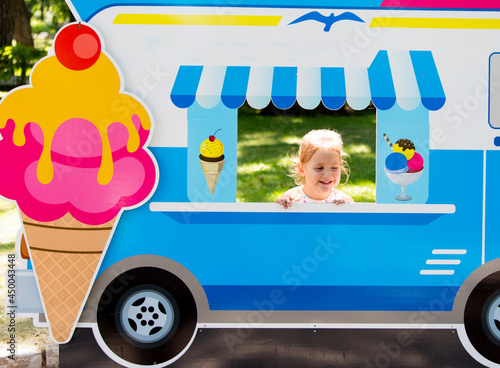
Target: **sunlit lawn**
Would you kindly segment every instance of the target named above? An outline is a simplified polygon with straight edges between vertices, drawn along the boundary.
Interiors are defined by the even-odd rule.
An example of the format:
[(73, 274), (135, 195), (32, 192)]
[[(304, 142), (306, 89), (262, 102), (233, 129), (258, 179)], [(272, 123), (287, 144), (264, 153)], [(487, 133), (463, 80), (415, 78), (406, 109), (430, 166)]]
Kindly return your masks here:
[(348, 112), (347, 115), (319, 114), (312, 116), (284, 116), (279, 110), (275, 110), (276, 114), (269, 116), (265, 116), (249, 108), (241, 108), (238, 118), (238, 186), (237, 193), (238, 201), (247, 202), (272, 202), (288, 188), (295, 186), (294, 182), (288, 175), (289, 156), (298, 151), (301, 139), (306, 133), (313, 129), (335, 129), (342, 135), (344, 142), (344, 149), (350, 156), (349, 165), (351, 169), (351, 175), (347, 184), (338, 187), (352, 196), (356, 202), (375, 202), (375, 143), (376, 125), (375, 110), (366, 110), (362, 112)]

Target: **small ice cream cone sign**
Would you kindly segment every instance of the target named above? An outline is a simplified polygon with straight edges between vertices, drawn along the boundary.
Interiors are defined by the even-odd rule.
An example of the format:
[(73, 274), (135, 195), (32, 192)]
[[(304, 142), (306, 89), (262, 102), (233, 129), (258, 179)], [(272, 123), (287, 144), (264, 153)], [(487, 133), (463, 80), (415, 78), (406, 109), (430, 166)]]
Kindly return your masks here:
[(224, 165), (224, 146), (221, 141), (217, 139), (215, 135), (220, 129), (213, 134), (209, 136), (209, 138), (203, 141), (200, 147), (200, 164), (204, 174), (211, 196), (213, 196), (219, 177)]
[[(134, 96), (123, 91), (123, 83), (117, 67), (104, 50), (100, 37), (92, 27), (82, 23), (72, 23), (61, 29), (56, 36), (54, 43), (54, 54), (44, 58), (34, 66), (30, 80), (32, 85), (19, 87), (9, 92), (0, 103), (0, 196), (16, 201), (21, 212), (26, 243), (52, 338), (60, 344), (70, 340), (76, 326), (116, 225), (123, 210), (141, 206), (152, 194), (158, 182), (157, 164), (147, 146), (152, 129), (151, 115), (145, 106)], [(129, 106), (128, 113), (112, 108), (118, 105)]]

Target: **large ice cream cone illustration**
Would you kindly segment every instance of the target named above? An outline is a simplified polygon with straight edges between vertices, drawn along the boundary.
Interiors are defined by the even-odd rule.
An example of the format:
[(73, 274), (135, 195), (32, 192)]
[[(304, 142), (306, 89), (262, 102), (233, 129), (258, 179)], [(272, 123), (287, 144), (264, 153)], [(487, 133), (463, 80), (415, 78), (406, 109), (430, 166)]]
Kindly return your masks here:
[(35, 221), (22, 213), (23, 222), (31, 259), (37, 278), (52, 337), (57, 342), (66, 342), (72, 334), (75, 322), (79, 317), (89, 289), (106, 246), (115, 220), (99, 225), (85, 225), (68, 214), (56, 221), (46, 222)]
[(200, 163), (211, 195), (212, 197), (225, 161), (223, 153), (224, 149), (222, 142), (215, 137), (216, 131), (214, 134), (209, 136), (209, 138), (203, 141), (200, 147)]
[[(103, 50), (99, 35), (89, 25), (73, 23), (64, 27), (56, 36), (54, 46), (55, 54), (42, 59), (33, 69), (29, 86), (23, 86), (9, 92), (0, 102), (0, 195), (16, 201), (22, 214), (25, 237), (38, 286), (53, 339), (59, 343), (69, 341), (83, 309), (114, 227), (123, 209), (131, 208), (144, 203), (153, 192), (158, 180), (156, 162), (146, 147), (152, 127), (150, 113), (136, 97), (123, 91), (121, 77), (115, 64)], [(115, 106), (127, 106), (126, 113)]]

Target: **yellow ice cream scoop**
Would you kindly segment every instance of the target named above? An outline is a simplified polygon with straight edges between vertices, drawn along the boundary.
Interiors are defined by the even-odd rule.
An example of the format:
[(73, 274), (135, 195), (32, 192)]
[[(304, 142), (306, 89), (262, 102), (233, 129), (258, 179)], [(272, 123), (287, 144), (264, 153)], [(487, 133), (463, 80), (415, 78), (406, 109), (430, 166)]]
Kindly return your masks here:
[(400, 139), (394, 144), (393, 148), (393, 152), (397, 152), (401, 153), (405, 156), (407, 160), (410, 160), (413, 156), (415, 152), (415, 146), (413, 142), (407, 139)]
[(200, 151), (201, 155), (200, 158), (205, 159), (214, 159), (221, 160), (223, 159), (224, 147), (221, 141), (216, 138), (215, 135), (218, 130), (214, 134), (209, 136), (209, 138), (203, 141), (200, 147)]

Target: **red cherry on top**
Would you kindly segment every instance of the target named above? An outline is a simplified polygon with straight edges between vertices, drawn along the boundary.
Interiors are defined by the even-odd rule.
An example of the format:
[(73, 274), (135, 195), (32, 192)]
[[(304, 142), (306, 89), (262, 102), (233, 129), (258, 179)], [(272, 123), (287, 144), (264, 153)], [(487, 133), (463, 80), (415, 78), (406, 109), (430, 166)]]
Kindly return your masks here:
[(55, 39), (55, 54), (60, 63), (70, 70), (83, 70), (92, 66), (99, 58), (101, 50), (101, 43), (98, 35), (92, 28), (84, 24), (78, 23), (74, 23), (67, 26), (60, 30)]
[(214, 134), (209, 136), (209, 140), (212, 142), (214, 142), (216, 139), (215, 134), (222, 129), (218, 129)]

